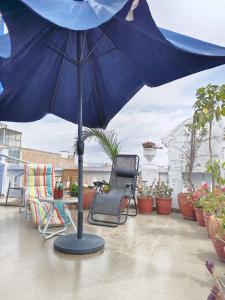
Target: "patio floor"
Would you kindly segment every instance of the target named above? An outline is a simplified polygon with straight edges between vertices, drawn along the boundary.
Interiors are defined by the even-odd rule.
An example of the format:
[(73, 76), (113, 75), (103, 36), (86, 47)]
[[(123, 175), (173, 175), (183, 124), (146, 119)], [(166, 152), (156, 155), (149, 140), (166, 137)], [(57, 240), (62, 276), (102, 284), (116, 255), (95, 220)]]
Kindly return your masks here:
[(53, 240), (44, 241), (30, 221), (25, 221), (24, 216), (18, 213), (18, 207), (0, 207), (0, 299), (32, 300), (41, 299), (68, 300), (72, 299), (85, 300), (109, 300), (114, 299), (121, 300), (132, 299), (150, 300), (197, 300), (206, 299), (213, 282), (204, 265), (205, 259), (210, 258), (215, 259), (218, 270), (224, 273), (224, 265), (218, 261), (210, 241), (207, 236), (206, 229), (198, 226), (193, 222), (184, 220), (178, 213), (171, 216), (161, 216), (154, 214), (150, 216), (139, 215), (135, 218), (129, 218), (128, 223), (115, 229), (85, 225), (86, 232), (100, 234), (107, 241), (104, 253), (80, 257), (61, 254), (53, 250)]

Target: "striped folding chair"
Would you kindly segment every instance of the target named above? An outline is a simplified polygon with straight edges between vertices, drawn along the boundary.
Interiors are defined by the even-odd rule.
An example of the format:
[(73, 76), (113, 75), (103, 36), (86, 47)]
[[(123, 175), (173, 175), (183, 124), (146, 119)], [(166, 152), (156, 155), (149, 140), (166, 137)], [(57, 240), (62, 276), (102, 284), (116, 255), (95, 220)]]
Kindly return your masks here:
[(61, 230), (53, 233), (51, 232), (47, 232), (45, 229), (50, 208), (50, 204), (46, 202), (38, 201), (41, 199), (52, 200), (54, 195), (54, 170), (52, 165), (48, 164), (26, 164), (24, 173), (25, 205), (25, 214), (27, 219), (28, 213), (28, 209), (30, 208), (34, 224), (38, 227), (39, 231), (44, 237), (59, 234), (66, 230), (66, 226), (71, 223), (71, 217), (69, 214), (68, 210), (66, 210), (63, 204), (59, 203), (54, 207), (54, 211), (51, 217), (49, 224), (51, 226), (61, 226), (65, 227)]

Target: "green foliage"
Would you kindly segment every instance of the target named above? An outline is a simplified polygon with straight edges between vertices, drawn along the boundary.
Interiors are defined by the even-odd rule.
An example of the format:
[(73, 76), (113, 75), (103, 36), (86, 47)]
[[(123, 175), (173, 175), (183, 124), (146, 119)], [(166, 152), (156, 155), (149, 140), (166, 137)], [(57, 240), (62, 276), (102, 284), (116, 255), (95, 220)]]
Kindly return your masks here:
[(219, 185), (225, 185), (225, 177), (224, 179), (221, 175), (221, 170), (225, 170), (225, 162), (221, 162), (221, 161), (217, 159), (212, 159), (214, 160), (209, 160), (207, 163), (207, 172), (211, 174), (212, 174), (216, 181)]
[(210, 192), (201, 196), (198, 200), (194, 202), (194, 207), (203, 209), (205, 213), (209, 213), (221, 218), (225, 211), (224, 206), (225, 208), (225, 195), (219, 190), (215, 190), (214, 192)]
[(154, 188), (154, 194), (156, 198), (166, 199), (171, 198), (173, 190), (173, 189), (169, 187), (169, 186), (162, 181), (158, 180)]
[(204, 202), (203, 198), (202, 198), (198, 199), (198, 200), (193, 203), (195, 204), (193, 204), (195, 208), (203, 209)]
[(77, 196), (79, 191), (79, 187), (78, 184), (74, 183), (73, 183), (71, 187), (71, 195), (73, 196)]
[(218, 122), (221, 118), (221, 116), (225, 116), (225, 85), (218, 86), (216, 85), (209, 84), (205, 87), (203, 87), (198, 89), (196, 94), (197, 100), (194, 105), (195, 112), (194, 113), (194, 121), (199, 127), (200, 128), (204, 128), (206, 125), (214, 120), (214, 117)]
[[(117, 135), (114, 130), (110, 130), (108, 131), (101, 129), (89, 128), (91, 129), (85, 129), (83, 132), (83, 141), (87, 140), (88, 141), (93, 140), (97, 141), (107, 156), (113, 161), (114, 158), (119, 154), (120, 150), (120, 143), (117, 139)], [(77, 139), (76, 137), (75, 150), (75, 154), (76, 152), (76, 147)]]
[[(202, 88), (198, 89), (196, 95), (197, 99), (194, 105), (195, 112), (194, 113), (194, 121), (199, 128), (205, 128), (206, 125), (209, 125), (209, 152), (210, 156), (211, 164), (213, 164), (213, 160), (212, 137), (212, 126), (213, 120), (220, 121), (222, 116), (225, 116), (225, 85), (220, 86), (216, 85), (208, 84), (207, 86)], [(214, 172), (212, 172), (212, 189), (214, 192), (215, 184)]]

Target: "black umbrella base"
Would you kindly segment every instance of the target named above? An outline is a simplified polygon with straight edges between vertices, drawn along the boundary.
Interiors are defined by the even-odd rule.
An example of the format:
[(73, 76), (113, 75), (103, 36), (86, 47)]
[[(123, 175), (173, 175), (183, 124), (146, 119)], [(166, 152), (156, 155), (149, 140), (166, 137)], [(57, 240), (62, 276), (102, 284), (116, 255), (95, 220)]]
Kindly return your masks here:
[(73, 234), (70, 235), (67, 235), (59, 238), (54, 241), (54, 248), (55, 250), (66, 254), (70, 254), (81, 255), (95, 253), (104, 249), (105, 240), (100, 237), (96, 235), (88, 234), (84, 234), (82, 239), (77, 239), (77, 235)]

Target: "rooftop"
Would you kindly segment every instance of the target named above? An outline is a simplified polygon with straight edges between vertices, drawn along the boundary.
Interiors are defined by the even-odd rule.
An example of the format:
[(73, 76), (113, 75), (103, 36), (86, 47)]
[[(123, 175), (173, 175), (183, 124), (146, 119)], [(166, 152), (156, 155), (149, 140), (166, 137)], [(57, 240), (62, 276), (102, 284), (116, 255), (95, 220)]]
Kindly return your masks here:
[(206, 299), (213, 282), (204, 265), (206, 258), (214, 259), (220, 271), (224, 271), (223, 266), (218, 260), (212, 248), (212, 244), (208, 238), (205, 228), (198, 226), (193, 222), (183, 220), (180, 214), (173, 214), (167, 217), (154, 214), (150, 216), (139, 215), (135, 218), (129, 218), (127, 224), (114, 229), (96, 226), (85, 225), (85, 231), (99, 234), (105, 239), (106, 245), (104, 253), (85, 256), (71, 256), (58, 253), (53, 250), (53, 239), (45, 241), (40, 237), (37, 229), (33, 226), (31, 221), (26, 221), (23, 215), (18, 213), (18, 208), (12, 207), (0, 207), (0, 249), (1, 267), (0, 278), (2, 299), (32, 300), (41, 299), (70, 300), (74, 299), (85, 300), (105, 299), (110, 300), (135, 300), (139, 299), (144, 300), (195, 300)]

